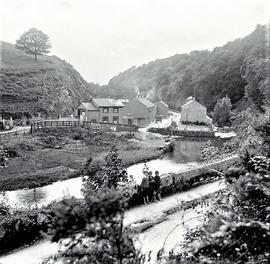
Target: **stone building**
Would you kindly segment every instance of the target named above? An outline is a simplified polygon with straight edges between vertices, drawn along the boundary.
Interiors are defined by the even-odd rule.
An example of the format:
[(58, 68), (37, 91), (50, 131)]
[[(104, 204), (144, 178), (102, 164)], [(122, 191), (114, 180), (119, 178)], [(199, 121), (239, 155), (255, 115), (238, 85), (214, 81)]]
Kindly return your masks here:
[(155, 104), (157, 108), (156, 118), (157, 120), (161, 120), (167, 118), (168, 116), (169, 108), (167, 104), (161, 100), (155, 103)]
[(78, 115), (79, 117), (83, 116), (83, 119), (87, 121), (105, 122), (108, 123), (121, 123), (121, 113), (125, 105), (121, 100), (107, 98), (103, 99), (99, 98), (95, 98), (90, 101), (91, 102), (81, 103), (81, 104), (78, 108)]
[(181, 106), (181, 122), (184, 123), (191, 122), (189, 123), (194, 123), (198, 122), (201, 123), (212, 124), (212, 120), (207, 114), (207, 108), (195, 100), (196, 99), (192, 97), (188, 97), (186, 102), (185, 104)]
[(147, 99), (145, 98), (136, 98), (127, 103), (127, 105), (122, 109), (121, 114), (121, 118), (123, 122), (123, 123), (136, 125), (140, 127), (145, 127), (152, 122), (155, 121), (156, 116), (157, 112), (157, 106)]

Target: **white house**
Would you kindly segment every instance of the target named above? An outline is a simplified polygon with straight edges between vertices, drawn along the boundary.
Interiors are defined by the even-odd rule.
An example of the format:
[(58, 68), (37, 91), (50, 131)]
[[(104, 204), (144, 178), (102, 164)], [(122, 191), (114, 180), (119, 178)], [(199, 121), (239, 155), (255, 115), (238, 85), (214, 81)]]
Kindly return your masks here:
[(193, 123), (198, 122), (209, 124), (212, 124), (212, 120), (207, 114), (207, 108), (195, 100), (196, 99), (192, 97), (188, 97), (186, 102), (185, 104), (181, 106), (181, 121), (182, 123), (189, 122)]

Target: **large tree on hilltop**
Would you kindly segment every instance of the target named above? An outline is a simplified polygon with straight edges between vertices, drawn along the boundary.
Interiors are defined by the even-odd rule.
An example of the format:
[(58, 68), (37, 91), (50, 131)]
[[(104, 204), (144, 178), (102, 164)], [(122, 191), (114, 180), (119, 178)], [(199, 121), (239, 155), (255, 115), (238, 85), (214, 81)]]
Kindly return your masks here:
[(50, 50), (51, 46), (49, 42), (49, 37), (40, 30), (39, 30), (35, 28), (32, 28), (25, 32), (24, 32), (18, 40), (16, 40), (16, 48), (20, 49), (24, 51), (29, 54), (31, 54), (35, 56), (35, 60), (37, 60), (37, 56), (49, 53), (49, 48)]

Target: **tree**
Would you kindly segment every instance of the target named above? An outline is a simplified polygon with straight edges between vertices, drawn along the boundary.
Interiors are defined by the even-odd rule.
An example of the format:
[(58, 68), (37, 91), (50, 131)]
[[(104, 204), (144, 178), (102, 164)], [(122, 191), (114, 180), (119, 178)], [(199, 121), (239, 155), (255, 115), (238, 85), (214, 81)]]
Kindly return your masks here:
[(49, 53), (49, 50), (51, 46), (49, 42), (49, 37), (40, 30), (36, 29), (37, 28), (32, 28), (25, 32), (24, 32), (18, 40), (16, 40), (16, 48), (20, 49), (24, 51), (29, 54), (31, 54), (35, 56), (35, 60), (37, 60), (37, 56)]
[[(121, 183), (128, 182), (129, 180), (127, 172), (122, 163), (122, 161), (119, 157), (119, 155), (116, 147), (112, 147), (111, 149), (105, 158), (105, 165), (95, 174), (91, 176), (87, 182), (87, 184), (89, 184), (91, 188), (96, 189), (102, 187), (112, 188), (117, 188), (118, 184)], [(89, 163), (88, 166), (89, 168)]]
[(255, 126), (255, 130), (259, 135), (262, 139), (263, 142), (262, 147), (263, 150), (268, 157), (270, 157), (270, 116), (265, 115), (265, 117), (258, 120), (259, 125), (256, 128)]
[[(74, 198), (64, 200), (55, 205), (52, 215), (51, 228), (52, 240), (58, 242), (63, 242), (65, 246), (60, 256), (65, 258), (66, 263), (74, 263), (81, 264), (92, 263), (99, 264), (103, 263), (112, 264), (142, 264), (144, 261), (144, 256), (139, 253), (136, 249), (132, 238), (129, 233), (125, 228), (123, 222), (125, 209), (127, 209), (129, 196), (124, 187), (119, 185), (118, 182), (126, 180), (126, 175), (123, 179), (123, 170), (123, 166), (117, 152), (116, 148), (113, 148), (105, 158), (106, 164), (103, 168), (100, 174), (93, 178), (89, 178), (83, 189), (84, 196), (84, 200), (80, 201)], [(100, 181), (97, 181), (98, 177), (102, 177)]]
[(251, 57), (246, 63), (245, 73), (243, 76), (247, 82), (247, 86), (245, 88), (245, 94), (248, 100), (258, 111), (263, 112), (265, 111), (264, 106), (270, 103), (269, 102), (269, 69), (270, 65), (269, 61), (265, 58), (257, 58)]
[(230, 124), (231, 110), (232, 106), (230, 98), (227, 96), (218, 100), (215, 106), (213, 116), (213, 122), (217, 124), (220, 127), (222, 127)]

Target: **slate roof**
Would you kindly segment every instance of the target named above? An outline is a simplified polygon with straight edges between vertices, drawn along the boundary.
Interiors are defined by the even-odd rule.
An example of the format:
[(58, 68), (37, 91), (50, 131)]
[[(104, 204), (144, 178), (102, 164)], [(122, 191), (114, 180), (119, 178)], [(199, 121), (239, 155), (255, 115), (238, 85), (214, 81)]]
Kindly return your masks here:
[(92, 100), (94, 101), (93, 102), (99, 107), (123, 107), (125, 106), (121, 100), (114, 99), (108, 98), (96, 98)]
[(137, 100), (141, 102), (143, 104), (148, 108), (151, 108), (156, 106), (152, 103), (152, 102), (145, 98), (138, 98)]
[(96, 106), (91, 103), (81, 103), (81, 105), (77, 108), (82, 109), (86, 109), (88, 111), (97, 111), (98, 110)]

